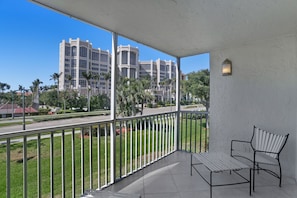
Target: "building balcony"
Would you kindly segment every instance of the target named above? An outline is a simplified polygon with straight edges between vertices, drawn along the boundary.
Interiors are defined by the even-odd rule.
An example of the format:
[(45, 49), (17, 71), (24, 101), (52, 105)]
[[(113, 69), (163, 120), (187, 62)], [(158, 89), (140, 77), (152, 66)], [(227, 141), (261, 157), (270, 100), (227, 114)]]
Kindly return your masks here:
[[(0, 153), (1, 157), (0, 170), (2, 177), (0, 189), (2, 195), (8, 197), (77, 197), (91, 190), (117, 192), (129, 194), (137, 194), (143, 197), (194, 197), (198, 194), (202, 197), (209, 197), (209, 187), (197, 173), (190, 177), (190, 152), (200, 153), (208, 151), (209, 143), (208, 116), (208, 112), (186, 111), (178, 112), (175, 111), (128, 118), (120, 118), (114, 122), (107, 120), (28, 130), (0, 134)], [(279, 188), (276, 180), (262, 172), (256, 184), (256, 190), (252, 195), (256, 197), (293, 197), (297, 192), (296, 183), (288, 178), (284, 179), (283, 187)], [(243, 185), (213, 188), (213, 197), (249, 197), (248, 185)], [(229, 175), (223, 174), (214, 179), (224, 182), (230, 179)]]
[(120, 118), (113, 121), (108, 119), (99, 121), (56, 126), (3, 133), (0, 136), (1, 161), (0, 166), (0, 173), (5, 179), (1, 180), (0, 191), (8, 197), (39, 197), (46, 196), (77, 197), (89, 189), (105, 189), (131, 175), (179, 150), (205, 152), (208, 146), (208, 132), (206, 125), (208, 114), (204, 112), (185, 111), (177, 113), (177, 111), (126, 118)]

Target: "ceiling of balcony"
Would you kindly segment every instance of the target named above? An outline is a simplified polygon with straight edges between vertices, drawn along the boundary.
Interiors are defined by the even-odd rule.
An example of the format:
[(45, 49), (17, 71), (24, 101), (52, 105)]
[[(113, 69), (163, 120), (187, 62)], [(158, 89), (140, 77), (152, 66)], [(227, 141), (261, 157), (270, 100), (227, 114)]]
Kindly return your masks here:
[(297, 31), (297, 0), (238, 0), (234, 1), (230, 0), (87, 0), (30, 0), (32, 1), (72, 17), (112, 32), (162, 51), (176, 57), (182, 57), (204, 53), (215, 49), (228, 48), (239, 45), (243, 45), (251, 41), (255, 41), (284, 34), (295, 34)]

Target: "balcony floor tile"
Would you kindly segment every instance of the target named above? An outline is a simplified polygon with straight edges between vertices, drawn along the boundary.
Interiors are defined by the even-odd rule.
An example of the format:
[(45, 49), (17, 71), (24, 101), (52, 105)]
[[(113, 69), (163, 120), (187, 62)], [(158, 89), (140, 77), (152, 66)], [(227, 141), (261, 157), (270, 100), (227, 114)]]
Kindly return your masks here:
[[(187, 198), (200, 197), (202, 198), (210, 196), (210, 189), (207, 183), (193, 170), (193, 176), (190, 175), (190, 153), (178, 151), (150, 165), (107, 188), (106, 190), (117, 192), (133, 194), (140, 194), (142, 198)], [(284, 177), (283, 185), (280, 189), (278, 186), (278, 180), (264, 172), (256, 176), (256, 190), (252, 193), (252, 197), (257, 198), (296, 198), (297, 190), (297, 184), (293, 179)], [(213, 187), (213, 198), (219, 197), (220, 198), (236, 198), (238, 197), (249, 198), (249, 184), (238, 185), (219, 187)], [(218, 182), (227, 183), (224, 181), (229, 181), (236, 180), (236, 175), (227, 173), (214, 174), (214, 181)], [(203, 174), (207, 175), (209, 172), (201, 170)], [(248, 176), (248, 171), (242, 173)]]

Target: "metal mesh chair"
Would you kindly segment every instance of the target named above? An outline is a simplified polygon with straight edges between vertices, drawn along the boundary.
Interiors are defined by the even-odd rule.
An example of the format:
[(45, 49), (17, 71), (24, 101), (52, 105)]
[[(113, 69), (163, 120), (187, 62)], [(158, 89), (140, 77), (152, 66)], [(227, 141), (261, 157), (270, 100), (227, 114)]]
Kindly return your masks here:
[[(255, 187), (255, 174), (256, 170), (259, 174), (260, 169), (264, 171), (279, 179), (279, 185), (281, 188), (282, 180), (282, 172), (281, 165), (279, 157), (281, 152), (286, 144), (289, 134), (285, 135), (282, 135), (271, 133), (254, 126), (253, 129), (253, 133), (252, 137), (250, 141), (236, 140), (231, 140), (231, 156), (238, 158), (243, 158), (251, 162), (252, 162), (253, 174), (253, 191)], [(272, 169), (271, 166), (277, 167), (278, 171)]]

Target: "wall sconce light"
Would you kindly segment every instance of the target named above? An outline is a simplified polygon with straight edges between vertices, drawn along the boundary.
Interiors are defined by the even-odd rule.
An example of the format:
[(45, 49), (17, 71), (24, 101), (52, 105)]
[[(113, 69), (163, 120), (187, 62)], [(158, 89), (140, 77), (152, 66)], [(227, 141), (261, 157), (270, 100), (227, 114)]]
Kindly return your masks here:
[(232, 74), (232, 63), (229, 59), (225, 59), (222, 64), (222, 74), (223, 76), (227, 76)]

